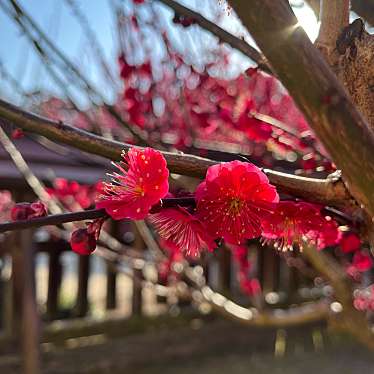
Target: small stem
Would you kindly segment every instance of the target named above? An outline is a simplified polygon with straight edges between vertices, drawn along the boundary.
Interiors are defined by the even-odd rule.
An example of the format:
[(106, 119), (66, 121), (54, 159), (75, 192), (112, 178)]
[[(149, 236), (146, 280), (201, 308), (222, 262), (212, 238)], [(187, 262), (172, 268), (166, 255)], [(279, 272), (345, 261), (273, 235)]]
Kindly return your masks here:
[(44, 217), (37, 218), (26, 220), (17, 221), (0, 224), (0, 233), (3, 233), (9, 231), (21, 230), (32, 227), (38, 227), (50, 225), (58, 225), (69, 222), (82, 221), (82, 220), (93, 219), (108, 217), (104, 209), (93, 209), (91, 210), (82, 211), (76, 212), (66, 213), (51, 215)]
[[(21, 230), (32, 227), (38, 227), (50, 225), (58, 225), (69, 222), (83, 221), (86, 220), (102, 218), (109, 218), (109, 216), (104, 209), (93, 209), (81, 211), (50, 215), (43, 217), (25, 220), (4, 223), (0, 225), (0, 234), (9, 231)], [(183, 197), (181, 198), (169, 198), (163, 199), (160, 205), (161, 209), (178, 206), (192, 206), (196, 203), (194, 197)]]
[(207, 19), (197, 12), (192, 10), (173, 0), (157, 0), (175, 11), (176, 14), (191, 18), (202, 28), (210, 32), (219, 38), (220, 42), (224, 42), (228, 44), (233, 48), (238, 50), (248, 57), (257, 64), (259, 69), (269, 74), (273, 74), (271, 68), (263, 54), (243, 40), (228, 32), (217, 25), (213, 22)]
[(196, 202), (194, 197), (180, 197), (176, 198), (170, 198), (162, 199), (162, 206), (163, 208), (167, 208), (174, 207), (178, 205), (183, 206), (195, 206)]
[(348, 224), (352, 226), (356, 225), (355, 224), (354, 219), (348, 215), (334, 208), (326, 206), (322, 209), (322, 213), (327, 214), (334, 217), (335, 220), (342, 224)]
[[(303, 143), (303, 139), (301, 134), (290, 127), (286, 124), (279, 120), (273, 117), (266, 114), (259, 113), (255, 111), (251, 111), (250, 115), (256, 119), (257, 119), (270, 125), (273, 127), (281, 130), (290, 136), (291, 136), (298, 139)], [(322, 160), (327, 158), (318, 150), (314, 141), (313, 142), (312, 144), (307, 144), (304, 140), (304, 144), (310, 147), (314, 152), (320, 156)]]

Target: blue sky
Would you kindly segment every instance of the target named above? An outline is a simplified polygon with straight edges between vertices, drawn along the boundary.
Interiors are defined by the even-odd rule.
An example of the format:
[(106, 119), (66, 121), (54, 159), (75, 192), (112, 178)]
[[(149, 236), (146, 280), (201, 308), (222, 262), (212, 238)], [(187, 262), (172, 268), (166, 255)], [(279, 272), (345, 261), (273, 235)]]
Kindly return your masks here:
[[(114, 99), (114, 91), (108, 85), (104, 76), (100, 73), (92, 55), (92, 51), (79, 24), (72, 14), (65, 1), (61, 0), (18, 0), (21, 5), (34, 19), (38, 24), (58, 46), (100, 90), (109, 101)], [(60, 93), (60, 91), (49, 77), (45, 69), (27, 39), (20, 31), (17, 25), (0, 9), (0, 35), (2, 43), (0, 43), (0, 62), (14, 79), (27, 91), (40, 89), (47, 90), (52, 93)], [(118, 53), (114, 23), (109, 0), (75, 0), (88, 18), (107, 60), (115, 73), (117, 68), (116, 61)], [(301, 24), (313, 40), (316, 35), (318, 28), (314, 15), (308, 7), (300, 7), (295, 10)], [(233, 33), (243, 33), (240, 23), (233, 17), (225, 15), (222, 20), (223, 26)], [(0, 95), (18, 104), (19, 98), (3, 79), (0, 83)], [(232, 62), (237, 70), (241, 70), (249, 65), (249, 61), (238, 53), (233, 53)], [(201, 1), (195, 0), (185, 0), (184, 3), (194, 8), (199, 3), (199, 11), (207, 13), (207, 8), (201, 7)], [(166, 16), (170, 16), (163, 6), (159, 6)], [(128, 8), (129, 0), (123, 0), (124, 6)], [(85, 102), (73, 91), (77, 95), (83, 106)], [(9, 2), (2, 0), (4, 4)]]
[[(81, 27), (73, 16), (64, 1), (56, 0), (21, 0), (20, 3), (41, 27), (66, 55), (70, 57), (85, 73), (89, 77), (94, 80), (98, 76), (94, 64), (90, 63), (89, 49)], [(0, 10), (0, 30), (2, 43), (0, 43), (0, 59), (2, 63), (12, 76), (16, 78), (21, 85), (27, 89), (39, 84), (43, 87), (55, 91), (54, 85), (41, 65), (38, 57), (26, 38), (20, 31), (16, 24)], [(86, 15), (94, 27), (96, 36), (102, 46), (108, 61), (115, 61), (116, 51), (113, 32), (111, 13), (107, 1), (96, 1), (94, 7), (92, 1), (85, 0), (79, 2)]]

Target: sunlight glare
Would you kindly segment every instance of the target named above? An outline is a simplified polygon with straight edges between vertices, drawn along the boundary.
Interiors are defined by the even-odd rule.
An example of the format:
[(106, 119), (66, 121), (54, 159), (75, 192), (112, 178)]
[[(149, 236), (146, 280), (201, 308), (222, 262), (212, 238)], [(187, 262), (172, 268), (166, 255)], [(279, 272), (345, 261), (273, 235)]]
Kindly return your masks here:
[(320, 23), (318, 22), (316, 17), (313, 11), (309, 6), (305, 5), (297, 9), (296, 7), (293, 9), (296, 16), (299, 22), (298, 21), (298, 26), (302, 26), (305, 31), (312, 42), (314, 42), (318, 35)]

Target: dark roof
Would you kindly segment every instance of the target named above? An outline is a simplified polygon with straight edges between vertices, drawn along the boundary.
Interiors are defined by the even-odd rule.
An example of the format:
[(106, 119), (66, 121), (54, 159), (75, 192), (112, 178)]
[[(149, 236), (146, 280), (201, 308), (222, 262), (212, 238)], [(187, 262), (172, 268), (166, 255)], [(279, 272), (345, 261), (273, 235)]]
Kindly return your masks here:
[[(26, 136), (12, 141), (27, 162), (29, 166), (36, 176), (48, 184), (59, 177), (77, 181), (80, 183), (91, 184), (96, 182), (105, 176), (106, 169), (110, 168), (110, 163), (106, 160), (102, 158), (86, 154), (69, 147), (61, 146), (51, 142), (43, 138)], [(25, 186), (25, 182), (23, 177), (16, 167), (6, 151), (0, 142), (0, 188), (4, 188), (11, 189), (17, 187)]]

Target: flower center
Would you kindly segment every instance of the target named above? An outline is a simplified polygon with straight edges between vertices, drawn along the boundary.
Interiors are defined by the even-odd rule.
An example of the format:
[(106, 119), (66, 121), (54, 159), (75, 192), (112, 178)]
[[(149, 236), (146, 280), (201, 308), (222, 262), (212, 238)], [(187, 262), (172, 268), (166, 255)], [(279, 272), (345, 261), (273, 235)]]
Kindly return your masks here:
[(134, 188), (134, 192), (141, 196), (144, 196), (145, 193), (143, 187), (139, 185), (138, 185)]
[(229, 206), (229, 210), (231, 214), (233, 214), (238, 215), (240, 212), (242, 204), (242, 201), (238, 198), (234, 198), (230, 201)]
[(292, 250), (294, 244), (299, 245), (302, 243), (302, 234), (299, 228), (294, 219), (286, 218), (285, 217), (284, 226), (284, 237), (283, 250)]

